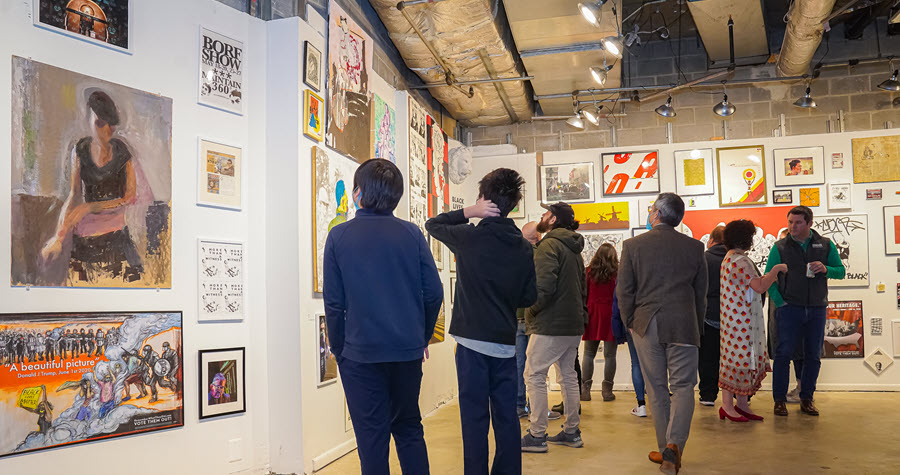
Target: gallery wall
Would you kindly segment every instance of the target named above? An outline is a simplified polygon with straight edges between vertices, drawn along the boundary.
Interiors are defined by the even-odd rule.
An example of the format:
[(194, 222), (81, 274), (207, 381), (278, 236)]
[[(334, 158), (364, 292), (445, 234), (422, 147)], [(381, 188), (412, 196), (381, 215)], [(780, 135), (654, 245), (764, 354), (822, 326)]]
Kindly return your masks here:
[[(266, 162), (265, 122), (266, 98), (266, 23), (211, 0), (131, 2), (133, 21), (130, 31), (131, 55), (33, 26), (30, 1), (0, 1), (0, 91), (0, 131), (0, 149), (5, 160), (0, 169), (0, 181), (8, 191), (11, 180), (9, 159), (11, 120), (11, 56), (15, 55), (172, 99), (172, 288), (156, 289), (47, 288), (0, 286), (1, 312), (183, 311), (184, 427), (106, 440), (0, 459), (0, 473), (47, 473), (60, 471), (60, 460), (79, 461), (64, 469), (69, 473), (94, 473), (101, 467), (119, 467), (134, 474), (161, 470), (161, 460), (172, 473), (213, 473), (262, 472), (268, 461), (268, 423), (266, 335), (266, 289), (264, 228), (265, 218), (265, 196), (249, 191), (265, 189)], [(243, 241), (246, 273), (245, 318), (238, 322), (198, 323), (198, 243), (198, 237)], [(245, 42), (244, 114), (238, 115), (198, 105), (199, 31), (201, 25)], [(246, 347), (246, 413), (200, 421), (198, 410), (198, 349)], [(237, 211), (197, 206), (198, 136), (243, 147), (243, 210)], [(0, 193), (0, 269), (10, 272), (10, 193)]]

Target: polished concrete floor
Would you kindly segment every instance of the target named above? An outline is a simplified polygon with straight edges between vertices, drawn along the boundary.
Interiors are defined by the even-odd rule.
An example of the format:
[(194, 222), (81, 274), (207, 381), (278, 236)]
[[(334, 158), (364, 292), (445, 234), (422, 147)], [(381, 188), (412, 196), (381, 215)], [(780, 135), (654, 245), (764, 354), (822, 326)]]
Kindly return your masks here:
[[(690, 437), (683, 461), (682, 475), (699, 474), (900, 474), (900, 451), (897, 446), (900, 417), (896, 409), (900, 404), (900, 393), (862, 392), (817, 392), (815, 402), (821, 413), (818, 418), (800, 414), (799, 404), (788, 404), (789, 417), (772, 416), (772, 392), (759, 392), (750, 405), (766, 419), (762, 422), (738, 423), (718, 420), (717, 408), (696, 405)], [(652, 418), (638, 418), (629, 413), (634, 404), (633, 393), (618, 392), (616, 401), (602, 402), (599, 392), (593, 392), (594, 401), (583, 403), (581, 428), (585, 447), (578, 449), (551, 445), (547, 454), (523, 454), (523, 474), (629, 474), (658, 473), (658, 466), (646, 460), (648, 451), (655, 450)], [(462, 451), (458, 407), (455, 402), (438, 410), (423, 421), (432, 474), (462, 474)], [(356, 474), (360, 473), (358, 455), (353, 451), (316, 473), (325, 475), (338, 474)], [(401, 473), (392, 448), (392, 473)], [(548, 432), (559, 432), (559, 421), (550, 421)], [(560, 394), (551, 392), (551, 402), (559, 402)], [(522, 420), (523, 432), (528, 426), (527, 420)]]

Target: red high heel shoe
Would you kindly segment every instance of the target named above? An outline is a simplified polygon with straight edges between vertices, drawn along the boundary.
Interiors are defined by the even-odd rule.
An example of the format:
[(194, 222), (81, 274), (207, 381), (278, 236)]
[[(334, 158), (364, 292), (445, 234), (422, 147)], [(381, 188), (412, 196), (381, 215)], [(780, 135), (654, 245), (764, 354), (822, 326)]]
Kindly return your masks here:
[(720, 407), (719, 414), (720, 420), (727, 418), (731, 421), (736, 422), (749, 422), (749, 419), (743, 416), (737, 417), (732, 417), (725, 411), (723, 407)]
[(740, 414), (745, 417), (749, 420), (758, 421), (762, 421), (765, 419), (761, 416), (743, 411), (740, 407), (736, 406), (735, 405), (735, 410)]

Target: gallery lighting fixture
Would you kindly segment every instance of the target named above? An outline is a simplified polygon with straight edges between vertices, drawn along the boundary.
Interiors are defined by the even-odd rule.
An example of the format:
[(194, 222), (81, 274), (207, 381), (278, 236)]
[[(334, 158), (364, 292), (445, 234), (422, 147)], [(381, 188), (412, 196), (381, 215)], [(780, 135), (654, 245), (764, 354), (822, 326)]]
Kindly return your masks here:
[(607, 65), (605, 59), (603, 65), (604, 66), (595, 66), (590, 68), (591, 75), (595, 82), (601, 86), (605, 85), (608, 77), (608, 71), (612, 69), (612, 67)]
[[(880, 83), (877, 87), (884, 90), (895, 92), (900, 92), (900, 81), (898, 81), (898, 74), (900, 71), (894, 69), (893, 73), (891, 78), (884, 81)], [(893, 69), (893, 61), (891, 61), (891, 69)]]
[(604, 49), (610, 53), (618, 58), (622, 58), (622, 54), (624, 49), (623, 37), (619, 35), (613, 36), (608, 36), (604, 38), (602, 42)]
[(599, 124), (599, 116), (600, 108), (593, 105), (593, 112), (590, 108), (586, 108), (581, 111), (583, 116), (592, 124), (596, 126)]
[(600, 17), (600, 9), (607, 0), (600, 0), (597, 1), (578, 3), (578, 7), (585, 19), (592, 24), (597, 25)]
[(716, 104), (713, 108), (713, 112), (717, 115), (723, 117), (727, 117), (732, 115), (736, 112), (736, 107), (732, 104), (728, 102), (727, 91), (724, 90), (724, 83), (723, 86), (723, 99), (720, 103)]
[(804, 96), (803, 96), (793, 103), (796, 106), (802, 108), (816, 108), (816, 103), (810, 96), (811, 91), (809, 85), (807, 85)]
[(567, 119), (566, 123), (571, 126), (580, 129), (584, 129), (585, 125), (584, 122), (581, 117), (580, 114), (576, 114), (576, 115), (568, 119)]
[(673, 106), (671, 105), (673, 97), (669, 96), (666, 103), (656, 108), (655, 111), (660, 116), (668, 118), (676, 117), (676, 112)]

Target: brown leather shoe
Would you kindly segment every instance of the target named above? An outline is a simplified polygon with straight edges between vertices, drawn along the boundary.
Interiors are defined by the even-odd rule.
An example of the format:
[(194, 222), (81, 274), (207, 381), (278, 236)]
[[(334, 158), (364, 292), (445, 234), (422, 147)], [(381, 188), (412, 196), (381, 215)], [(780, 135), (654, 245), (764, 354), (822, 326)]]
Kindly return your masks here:
[(662, 464), (663, 460), (661, 452), (655, 451), (651, 451), (648, 455), (649, 460), (654, 463), (658, 464)]
[(680, 471), (681, 465), (681, 454), (676, 444), (668, 444), (662, 455), (663, 459), (662, 463), (660, 467), (660, 471), (669, 475), (675, 475)]
[(813, 400), (803, 399), (801, 402), (801, 412), (813, 416), (818, 416), (820, 411), (814, 406)]
[(786, 403), (783, 401), (776, 401), (774, 404), (774, 414), (778, 416), (787, 416), (788, 412), (786, 407)]

